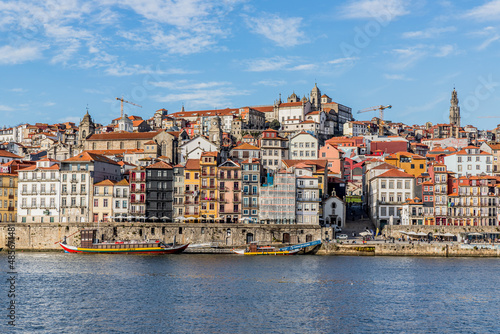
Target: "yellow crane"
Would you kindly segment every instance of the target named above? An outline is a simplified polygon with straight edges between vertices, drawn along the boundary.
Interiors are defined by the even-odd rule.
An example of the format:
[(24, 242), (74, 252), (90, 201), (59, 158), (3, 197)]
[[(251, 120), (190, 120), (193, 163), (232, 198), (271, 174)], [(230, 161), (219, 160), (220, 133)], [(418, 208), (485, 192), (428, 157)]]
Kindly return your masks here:
[(380, 105), (378, 106), (376, 106), (360, 110), (357, 112), (358, 114), (367, 112), (372, 111), (379, 110), (380, 121), (379, 132), (380, 135), (383, 135), (383, 128), (384, 120), (383, 122), (384, 116), (384, 110), (387, 109), (391, 109), (392, 107), (392, 105), (388, 105), (384, 106)]
[(123, 110), (123, 104), (124, 102), (138, 107), (142, 108), (142, 106), (134, 103), (132, 102), (127, 101), (122, 98), (124, 97), (120, 98), (116, 97), (118, 98), (115, 99), (121, 102), (121, 117), (122, 119), (124, 115)]

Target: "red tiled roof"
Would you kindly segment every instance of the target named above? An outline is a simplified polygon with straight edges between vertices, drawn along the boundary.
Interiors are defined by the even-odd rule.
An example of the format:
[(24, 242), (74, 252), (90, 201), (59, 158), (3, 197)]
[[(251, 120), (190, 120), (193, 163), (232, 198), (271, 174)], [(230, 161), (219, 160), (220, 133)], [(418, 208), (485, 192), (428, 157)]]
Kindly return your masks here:
[(85, 151), (73, 157), (68, 159), (64, 160), (64, 162), (74, 162), (85, 161), (89, 162), (94, 161), (118, 165), (118, 163), (102, 155), (97, 154), (86, 151)]
[(259, 150), (259, 148), (250, 144), (246, 143), (242, 143), (242, 144), (232, 149), (235, 150)]
[(160, 161), (146, 167), (146, 169), (171, 169), (173, 168), (172, 165), (169, 164), (163, 161)]
[(94, 134), (86, 140), (88, 141), (101, 140), (134, 140), (147, 139), (151, 139), (163, 131), (155, 131), (151, 132), (135, 132), (131, 133), (125, 132), (115, 132), (98, 134)]
[[(114, 186), (116, 182), (117, 181), (113, 181), (111, 180), (108, 179), (104, 180), (93, 185), (96, 186)], [(111, 193), (110, 196), (112, 195)]]
[(185, 169), (188, 170), (199, 170), (200, 168), (200, 161), (197, 159), (188, 159), (186, 162)]
[(22, 157), (5, 150), (0, 149), (0, 156), (3, 157), (7, 157), (15, 159), (22, 159)]
[(405, 172), (397, 170), (398, 169), (392, 169), (376, 177), (377, 178), (414, 178), (414, 176)]

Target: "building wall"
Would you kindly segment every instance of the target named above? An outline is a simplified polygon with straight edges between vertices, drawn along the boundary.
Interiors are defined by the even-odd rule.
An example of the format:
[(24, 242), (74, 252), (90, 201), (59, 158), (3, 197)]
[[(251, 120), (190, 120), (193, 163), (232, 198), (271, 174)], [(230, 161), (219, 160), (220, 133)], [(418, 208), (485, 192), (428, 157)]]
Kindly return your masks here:
[(6, 174), (0, 173), (0, 203), (1, 201), (0, 210), (0, 221), (5, 222), (15, 222), (17, 219), (17, 194), (18, 176), (15, 174)]

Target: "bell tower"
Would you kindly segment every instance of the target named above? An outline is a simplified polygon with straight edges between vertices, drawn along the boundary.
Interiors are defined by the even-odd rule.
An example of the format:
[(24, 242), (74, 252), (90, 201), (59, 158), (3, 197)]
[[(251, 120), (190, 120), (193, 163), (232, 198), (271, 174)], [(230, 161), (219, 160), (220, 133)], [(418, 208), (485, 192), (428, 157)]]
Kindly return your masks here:
[(321, 92), (317, 86), (317, 84), (316, 82), (314, 87), (311, 91), (310, 100), (313, 110), (320, 110), (321, 108)]
[(80, 146), (83, 146), (84, 141), (93, 134), (95, 133), (95, 125), (89, 113), (88, 112), (88, 107), (86, 113), (84, 116), (79, 125), (78, 142)]
[(222, 138), (221, 121), (220, 117), (217, 115), (210, 120), (209, 136), (209, 140), (215, 144), (220, 148), (222, 143)]
[(460, 127), (461, 118), (460, 113), (460, 108), (458, 105), (458, 99), (456, 89), (455, 91), (455, 87), (452, 92), (452, 96), (450, 102), (451, 102), (449, 120), (450, 124), (455, 126)]

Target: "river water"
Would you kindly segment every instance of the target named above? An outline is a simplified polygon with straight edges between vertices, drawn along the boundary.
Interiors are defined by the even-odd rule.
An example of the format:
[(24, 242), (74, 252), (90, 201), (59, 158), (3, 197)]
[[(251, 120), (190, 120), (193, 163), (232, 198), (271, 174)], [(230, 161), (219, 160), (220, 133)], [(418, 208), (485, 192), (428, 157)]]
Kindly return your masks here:
[[(500, 269), (500, 260), (496, 258), (348, 257), (321, 256), (255, 257), (224, 255), (197, 255), (189, 254), (158, 256), (44, 253), (18, 253), (16, 260), (17, 269), (16, 296), (16, 332), (64, 333), (277, 333), (499, 333), (500, 291), (498, 280)], [(6, 253), (1, 253), (0, 258), (2, 281), (0, 288), (2, 307), (2, 334), (12, 330), (7, 324), (8, 290)]]

